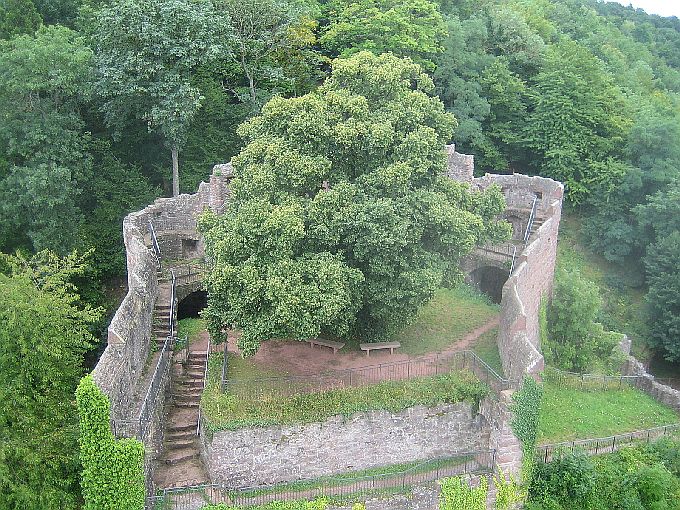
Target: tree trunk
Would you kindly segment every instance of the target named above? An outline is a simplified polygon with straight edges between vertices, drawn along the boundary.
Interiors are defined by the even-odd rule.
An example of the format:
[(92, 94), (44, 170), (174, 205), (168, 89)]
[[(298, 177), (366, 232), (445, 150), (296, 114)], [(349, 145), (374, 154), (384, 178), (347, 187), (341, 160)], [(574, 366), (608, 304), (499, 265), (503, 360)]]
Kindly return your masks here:
[(171, 150), (172, 150), (172, 182), (173, 196), (179, 196), (179, 181), (178, 158), (178, 150), (177, 146), (173, 146)]

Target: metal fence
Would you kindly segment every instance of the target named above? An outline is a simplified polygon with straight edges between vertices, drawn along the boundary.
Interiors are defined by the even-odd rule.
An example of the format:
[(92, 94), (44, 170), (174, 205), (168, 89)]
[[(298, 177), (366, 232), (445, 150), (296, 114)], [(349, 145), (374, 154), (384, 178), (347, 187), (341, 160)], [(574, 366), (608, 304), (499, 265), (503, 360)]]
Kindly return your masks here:
[(457, 371), (468, 370), (484, 382), (496, 393), (514, 387), (515, 382), (502, 377), (472, 351), (465, 350), (442, 355), (426, 357), (405, 361), (379, 364), (365, 367), (331, 372), (319, 375), (240, 379), (227, 379), (222, 381), (225, 392), (242, 399), (264, 399), (276, 397), (286, 397), (299, 394), (321, 392), (350, 387), (361, 387), (387, 381), (403, 381), (415, 378), (435, 376)]
[(590, 455), (594, 455), (606, 453), (612, 453), (621, 447), (650, 442), (666, 436), (676, 436), (680, 435), (680, 424), (671, 424), (665, 426), (657, 427), (608, 437), (570, 441), (540, 446), (536, 448), (536, 459), (542, 462), (549, 462), (554, 459), (560, 458), (575, 451), (582, 451)]
[(207, 270), (205, 265), (201, 264), (184, 264), (173, 267), (173, 270), (175, 274), (177, 285), (187, 285), (202, 280)]
[(210, 484), (166, 490), (147, 500), (147, 508), (157, 510), (197, 510), (207, 504), (217, 504), (221, 503), (243, 507), (267, 504), (276, 501), (312, 500), (320, 497), (339, 498), (361, 497), (378, 493), (387, 493), (407, 490), (411, 487), (432, 482), (442, 478), (467, 474), (488, 474), (493, 472), (495, 465), (495, 450), (483, 450), (463, 453), (450, 457), (425, 461), (402, 471), (390, 472), (389, 468), (385, 468), (386, 473), (351, 477), (330, 477), (313, 480), (304, 480), (272, 486), (265, 486), (230, 489), (220, 484)]
[(626, 376), (620, 375), (616, 376), (612, 376), (593, 374), (581, 374), (564, 371), (553, 368), (548, 368), (544, 371), (543, 380), (559, 387), (564, 388), (570, 388), (589, 391), (597, 391), (619, 389), (626, 387), (638, 387), (642, 377), (640, 376)]

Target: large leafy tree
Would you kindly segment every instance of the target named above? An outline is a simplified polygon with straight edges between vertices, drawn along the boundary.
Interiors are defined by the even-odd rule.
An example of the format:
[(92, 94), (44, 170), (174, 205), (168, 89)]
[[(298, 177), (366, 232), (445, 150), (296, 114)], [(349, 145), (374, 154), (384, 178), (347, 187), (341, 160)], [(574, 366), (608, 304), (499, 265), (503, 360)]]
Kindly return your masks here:
[(645, 259), (649, 289), (647, 300), (649, 307), (651, 330), (651, 337), (655, 344), (662, 349), (667, 359), (673, 361), (680, 361), (680, 230), (676, 230), (649, 248), (649, 252)]
[[(245, 87), (233, 87), (239, 97), (245, 97), (253, 109), (260, 108), (267, 88), (286, 89), (286, 83), (295, 79), (287, 75), (284, 54), (292, 51), (302, 61), (306, 60), (305, 56), (311, 56), (308, 52), (300, 50), (316, 42), (313, 32), (316, 24), (313, 20), (310, 3), (302, 0), (217, 0), (216, 5), (217, 10), (226, 14), (233, 39), (233, 51), (228, 55), (227, 62), (238, 68), (245, 81)], [(271, 86), (261, 88), (260, 83)]]
[(565, 182), (568, 197), (575, 202), (580, 202), (596, 187), (605, 191), (608, 185), (617, 182), (624, 170), (616, 159), (623, 144), (630, 122), (626, 114), (621, 94), (603, 68), (601, 62), (581, 46), (571, 41), (564, 41), (551, 47), (547, 54), (545, 65), (535, 79), (532, 111), (528, 118), (524, 132), (526, 146), (533, 150), (535, 165), (541, 174)]
[(408, 56), (428, 69), (434, 69), (432, 57), (443, 50), (441, 44), (446, 34), (446, 26), (437, 4), (428, 0), (333, 0), (329, 7), (329, 24), (320, 40), (322, 45), (337, 55), (348, 56), (359, 51), (368, 50), (377, 54), (388, 52), (401, 56)]
[(7, 248), (26, 247), (38, 250), (46, 248), (66, 252), (76, 245), (78, 226), (82, 218), (77, 203), (77, 197), (83, 182), (90, 178), (92, 167), (87, 151), (88, 139), (79, 111), (88, 92), (92, 54), (82, 38), (65, 27), (42, 27), (35, 36), (27, 35), (18, 36), (9, 41), (0, 41), (0, 110), (3, 114), (0, 130), (0, 161), (0, 244)]
[(0, 507), (9, 510), (42, 510), (48, 508), (73, 509), (79, 508), (78, 474), (79, 470), (77, 438), (78, 419), (73, 394), (83, 371), (82, 356), (94, 341), (88, 328), (98, 317), (99, 311), (81, 305), (75, 289), (69, 282), (83, 270), (82, 260), (76, 256), (60, 259), (43, 251), (33, 259), (11, 257), (3, 259), (4, 272), (0, 273)]
[(0, 38), (4, 39), (8, 39), (14, 36), (24, 34), (33, 34), (41, 24), (42, 20), (32, 0), (4, 0), (0, 5)]
[(179, 150), (185, 141), (188, 127), (201, 105), (200, 91), (192, 82), (192, 74), (200, 65), (224, 55), (228, 48), (226, 19), (215, 11), (210, 0), (116, 0), (99, 12), (95, 38), (96, 44), (97, 88), (104, 100), (103, 108), (108, 124), (122, 130), (131, 119), (147, 122), (149, 129), (160, 133), (171, 150), (173, 194), (179, 194)]
[(315, 92), (293, 99), (274, 98), (264, 106), (262, 113), (239, 128), (247, 146), (233, 161), (236, 176), (226, 214), (202, 218), (207, 254), (215, 264), (207, 280), (210, 301), (206, 312), (212, 333), (219, 336), (227, 326), (241, 328), (240, 347), (245, 355), (255, 353), (261, 341), (273, 338), (307, 339), (325, 333), (341, 336), (355, 334), (366, 340), (380, 339), (403, 327), (444, 281), (455, 279), (459, 259), (481, 241), (508, 236), (508, 224), (497, 219), (505, 204), (499, 189), (472, 193), (468, 186), (443, 177), (445, 162), (443, 145), (448, 141), (456, 121), (432, 94), (433, 82), (412, 60), (364, 52), (334, 62), (331, 77)]

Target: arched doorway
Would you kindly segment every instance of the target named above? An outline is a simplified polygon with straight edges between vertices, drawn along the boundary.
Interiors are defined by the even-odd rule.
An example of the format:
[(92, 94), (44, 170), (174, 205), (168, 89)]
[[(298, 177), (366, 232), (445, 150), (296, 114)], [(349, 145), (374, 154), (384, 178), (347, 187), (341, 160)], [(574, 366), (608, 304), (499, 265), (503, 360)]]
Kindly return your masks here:
[(191, 293), (181, 300), (179, 301), (177, 309), (177, 320), (181, 320), (187, 318), (199, 318), (199, 312), (207, 306), (207, 292), (203, 290), (199, 290)]
[(500, 304), (502, 297), (502, 289), (504, 284), (507, 280), (509, 275), (507, 269), (503, 269), (493, 266), (484, 266), (477, 269), (471, 273), (471, 280), (479, 290), (488, 296), (495, 303)]

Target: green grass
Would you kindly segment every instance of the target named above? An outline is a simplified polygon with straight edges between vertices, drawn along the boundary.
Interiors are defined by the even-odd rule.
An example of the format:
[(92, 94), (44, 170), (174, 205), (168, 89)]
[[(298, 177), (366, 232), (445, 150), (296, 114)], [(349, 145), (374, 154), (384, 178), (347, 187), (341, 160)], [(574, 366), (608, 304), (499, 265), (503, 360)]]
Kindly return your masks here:
[(439, 289), (431, 301), (420, 310), (414, 322), (401, 332), (390, 339), (401, 343), (401, 352), (412, 355), (421, 355), (426, 353), (440, 351), (460, 340), (467, 334), (486, 323), (499, 313), (499, 306), (491, 303), (487, 297), (468, 286), (462, 285), (454, 289)]
[(202, 332), (206, 330), (206, 324), (205, 320), (197, 318), (186, 318), (178, 321), (178, 337), (181, 338), (188, 337), (190, 342), (194, 341)]
[(678, 417), (673, 411), (639, 390), (629, 387), (599, 391), (560, 387), (556, 383), (546, 382), (539, 423), (539, 443), (544, 444), (571, 440), (604, 437), (678, 422)]
[(471, 345), (471, 349), (484, 361), (500, 375), (504, 376), (502, 364), (497, 342), (497, 338), (499, 332), (498, 328), (494, 328), (483, 334)]
[(265, 494), (273, 494), (284, 492), (303, 491), (316, 488), (330, 488), (339, 486), (348, 485), (374, 477), (386, 478), (401, 475), (407, 472), (411, 475), (426, 473), (439, 469), (455, 467), (474, 459), (474, 455), (469, 455), (453, 458), (435, 459), (427, 461), (416, 461), (342, 473), (308, 480), (280, 484), (262, 489), (256, 489), (237, 493), (242, 497), (253, 497)]
[[(219, 392), (219, 362), (214, 361), (209, 364), (209, 385), (202, 395), (201, 406), (211, 431), (234, 429), (251, 426), (319, 422), (336, 415), (349, 416), (357, 412), (379, 410), (397, 412), (416, 405), (433, 406), (442, 403), (453, 403), (465, 400), (476, 405), (488, 392), (488, 388), (470, 373), (459, 372), (404, 381), (390, 381), (362, 387), (352, 387), (283, 396), (273, 393), (256, 394), (247, 392), (242, 398), (236, 396), (230, 388), (224, 393)], [(259, 389), (267, 389), (260, 385)]]

